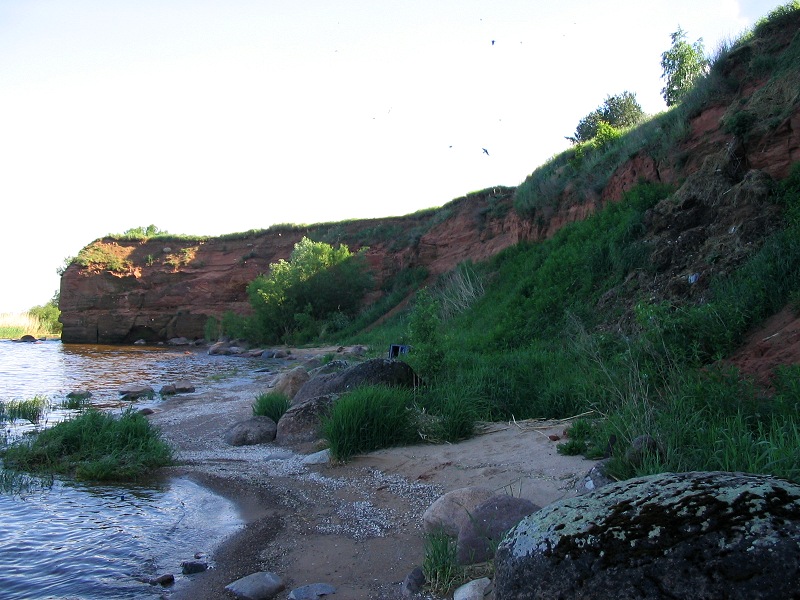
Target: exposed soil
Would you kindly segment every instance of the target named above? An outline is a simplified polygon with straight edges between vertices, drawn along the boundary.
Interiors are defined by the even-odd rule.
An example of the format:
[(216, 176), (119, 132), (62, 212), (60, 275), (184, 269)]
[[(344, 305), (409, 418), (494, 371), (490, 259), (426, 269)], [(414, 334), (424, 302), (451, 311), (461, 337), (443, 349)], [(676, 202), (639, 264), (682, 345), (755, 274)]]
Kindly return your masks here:
[(444, 492), (471, 485), (480, 485), (526, 498), (541, 506), (574, 495), (594, 461), (559, 454), (550, 436), (564, 436), (565, 422), (527, 422), (486, 425), (476, 437), (458, 444), (424, 445), (383, 450), (359, 457), (344, 465), (303, 465), (304, 454), (316, 448), (283, 448), (272, 444), (235, 448), (226, 445), (221, 436), (230, 425), (249, 416), (254, 396), (267, 388), (277, 373), (252, 373), (233, 382), (221, 382), (218, 390), (209, 393), (177, 396), (165, 402), (161, 410), (149, 418), (178, 450), (182, 465), (171, 470), (176, 475), (187, 475), (236, 502), (247, 525), (218, 548), (199, 550), (208, 552), (212, 568), (204, 573), (183, 577), (171, 597), (179, 599), (233, 598), (223, 587), (240, 577), (260, 570), (271, 571), (284, 578), (288, 588), (277, 597), (286, 599), (292, 587), (321, 582), (335, 585), (338, 597), (354, 600), (402, 599), (401, 584), (412, 568), (422, 564), (424, 549), (421, 513)]
[(730, 358), (729, 362), (738, 368), (743, 375), (751, 376), (760, 384), (769, 388), (774, 374), (775, 368), (781, 365), (795, 365), (800, 364), (800, 317), (791, 306), (787, 306), (781, 311), (767, 320), (751, 332), (743, 346)]

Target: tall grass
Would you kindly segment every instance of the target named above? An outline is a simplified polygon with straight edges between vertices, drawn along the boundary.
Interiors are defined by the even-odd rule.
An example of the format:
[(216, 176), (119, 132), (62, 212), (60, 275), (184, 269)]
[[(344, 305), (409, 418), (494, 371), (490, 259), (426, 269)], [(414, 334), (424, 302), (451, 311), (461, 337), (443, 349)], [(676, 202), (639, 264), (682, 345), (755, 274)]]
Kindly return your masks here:
[(331, 454), (336, 460), (345, 461), (357, 454), (383, 448), (413, 443), (419, 440), (413, 409), (414, 396), (412, 390), (382, 386), (367, 386), (355, 390), (341, 397), (334, 405), (330, 415), (323, 420), (322, 427), (323, 436), (328, 441)]
[(152, 427), (145, 417), (133, 411), (127, 411), (119, 416), (94, 410), (88, 410), (70, 420), (61, 422), (37, 434), (33, 440), (15, 444), (7, 448), (0, 454), (6, 466), (12, 469), (36, 473), (65, 474), (84, 480), (106, 481), (110, 480), (123, 481), (143, 478), (153, 470), (172, 463), (172, 450), (161, 438), (160, 433)]
[(40, 339), (54, 333), (38, 318), (26, 312), (23, 313), (0, 313), (0, 339), (18, 339), (25, 335), (30, 335)]

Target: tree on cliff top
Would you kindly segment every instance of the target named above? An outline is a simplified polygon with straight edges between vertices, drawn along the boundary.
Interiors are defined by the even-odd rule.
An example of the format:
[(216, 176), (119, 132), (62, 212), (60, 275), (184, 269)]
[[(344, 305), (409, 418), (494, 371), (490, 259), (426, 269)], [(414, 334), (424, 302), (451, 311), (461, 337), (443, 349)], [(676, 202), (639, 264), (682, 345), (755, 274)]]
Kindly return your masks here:
[(702, 37), (693, 44), (689, 44), (686, 40), (686, 33), (679, 25), (678, 30), (671, 34), (672, 46), (662, 54), (661, 64), (663, 71), (662, 78), (666, 78), (666, 84), (661, 92), (668, 107), (681, 102), (692, 87), (697, 79), (708, 71), (710, 61), (705, 57)]
[(260, 341), (269, 343), (294, 341), (298, 342), (307, 341), (327, 329), (336, 328), (356, 313), (360, 307), (363, 296), (373, 282), (367, 271), (363, 251), (353, 255), (345, 244), (335, 248), (323, 242), (315, 242), (305, 237), (295, 245), (288, 261), (282, 259), (270, 265), (269, 275), (258, 277), (249, 284), (247, 291), (254, 313), (252, 333)]
[(634, 94), (628, 91), (624, 91), (620, 95), (608, 96), (602, 105), (580, 120), (574, 135), (566, 138), (576, 144), (588, 141), (597, 136), (599, 124), (602, 122), (616, 129), (632, 126), (642, 121), (645, 115)]

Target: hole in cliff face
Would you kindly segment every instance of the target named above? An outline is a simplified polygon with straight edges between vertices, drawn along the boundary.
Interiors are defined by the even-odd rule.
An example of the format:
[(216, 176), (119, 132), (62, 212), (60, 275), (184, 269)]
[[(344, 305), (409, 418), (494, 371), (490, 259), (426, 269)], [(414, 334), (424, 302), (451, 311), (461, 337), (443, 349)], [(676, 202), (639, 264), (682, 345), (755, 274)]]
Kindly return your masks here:
[(134, 326), (125, 337), (123, 343), (132, 344), (139, 340), (143, 340), (149, 343), (157, 342), (162, 340), (161, 336), (158, 335), (156, 331), (146, 326)]

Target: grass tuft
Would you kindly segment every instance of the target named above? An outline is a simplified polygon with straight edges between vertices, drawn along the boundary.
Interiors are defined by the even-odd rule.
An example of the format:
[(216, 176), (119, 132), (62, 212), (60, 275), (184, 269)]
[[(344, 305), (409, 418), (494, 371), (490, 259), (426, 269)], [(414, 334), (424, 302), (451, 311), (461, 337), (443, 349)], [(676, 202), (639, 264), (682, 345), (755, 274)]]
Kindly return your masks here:
[(15, 470), (37, 473), (70, 475), (79, 479), (101, 481), (121, 481), (141, 479), (154, 469), (171, 464), (172, 460), (172, 450), (161, 438), (160, 434), (142, 415), (130, 410), (117, 417), (97, 410), (89, 410), (70, 420), (61, 422), (39, 433), (30, 441), (17, 443), (7, 448), (0, 454), (6, 466)]
[(280, 420), (281, 416), (291, 407), (291, 400), (285, 394), (278, 392), (260, 393), (256, 398), (256, 400), (252, 407), (253, 416), (266, 416), (272, 419), (276, 423)]
[(355, 390), (341, 397), (334, 405), (329, 416), (323, 419), (322, 427), (323, 435), (328, 441), (332, 458), (341, 461), (347, 461), (354, 455), (379, 449), (413, 443), (419, 441), (413, 410), (413, 391), (405, 389), (381, 386), (366, 386)]

